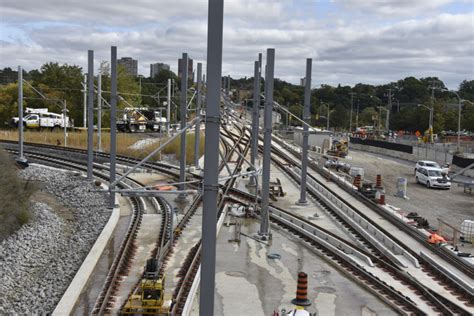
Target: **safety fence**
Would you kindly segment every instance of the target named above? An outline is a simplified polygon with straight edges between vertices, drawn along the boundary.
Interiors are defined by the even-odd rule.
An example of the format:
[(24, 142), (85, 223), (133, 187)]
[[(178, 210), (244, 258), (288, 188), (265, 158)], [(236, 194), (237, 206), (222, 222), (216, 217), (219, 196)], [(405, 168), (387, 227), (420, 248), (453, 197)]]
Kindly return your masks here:
[(398, 151), (410, 154), (414, 153), (413, 152), (413, 147), (409, 145), (407, 145), (395, 143), (383, 141), (374, 140), (358, 138), (351, 137), (350, 142), (354, 144), (359, 144), (369, 146), (382, 148), (390, 150)]

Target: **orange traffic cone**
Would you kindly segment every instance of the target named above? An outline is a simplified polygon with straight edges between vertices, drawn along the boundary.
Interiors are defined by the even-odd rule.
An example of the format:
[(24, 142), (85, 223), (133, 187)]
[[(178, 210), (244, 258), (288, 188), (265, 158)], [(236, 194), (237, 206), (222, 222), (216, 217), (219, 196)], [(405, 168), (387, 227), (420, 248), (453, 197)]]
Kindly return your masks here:
[(298, 275), (298, 281), (296, 294), (296, 298), (291, 301), (293, 305), (302, 306), (310, 306), (311, 304), (307, 297), (308, 282), (307, 278), (307, 274), (301, 271)]

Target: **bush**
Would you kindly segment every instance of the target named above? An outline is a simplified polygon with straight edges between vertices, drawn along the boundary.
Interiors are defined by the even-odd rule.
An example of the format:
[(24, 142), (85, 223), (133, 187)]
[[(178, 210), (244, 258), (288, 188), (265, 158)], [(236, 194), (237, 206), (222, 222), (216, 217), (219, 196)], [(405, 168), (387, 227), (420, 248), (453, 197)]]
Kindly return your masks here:
[(30, 196), (35, 192), (35, 187), (30, 180), (24, 181), (18, 177), (18, 170), (13, 159), (0, 147), (0, 170), (2, 171), (2, 175), (0, 178), (0, 240), (3, 240), (22, 226), (30, 221), (32, 214), (30, 208)]

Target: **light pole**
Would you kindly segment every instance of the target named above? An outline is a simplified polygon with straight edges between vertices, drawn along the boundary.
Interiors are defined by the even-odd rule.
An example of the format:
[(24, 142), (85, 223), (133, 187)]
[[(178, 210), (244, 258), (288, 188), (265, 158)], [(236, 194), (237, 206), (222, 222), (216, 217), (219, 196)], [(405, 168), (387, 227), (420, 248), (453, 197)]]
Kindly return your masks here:
[(382, 101), (380, 98), (379, 98), (373, 95), (368, 95), (370, 98), (375, 99), (379, 102), (380, 102), (379, 109), (378, 124), (377, 122), (378, 133), (380, 137), (381, 128), (380, 130), (381, 113)]
[(431, 108), (423, 104), (417, 104), (417, 107), (419, 107), (421, 106), (429, 110), (429, 127), (430, 143), (433, 143), (433, 112), (434, 110), (432, 106)]
[(467, 102), (473, 104), (474, 104), (474, 103), (468, 100), (462, 99), (461, 98), (457, 92), (453, 90), (444, 89), (441, 91), (446, 91), (454, 93), (458, 99), (458, 123), (457, 142), (457, 152), (460, 152), (460, 140), (461, 122), (461, 116), (462, 104), (463, 102)]

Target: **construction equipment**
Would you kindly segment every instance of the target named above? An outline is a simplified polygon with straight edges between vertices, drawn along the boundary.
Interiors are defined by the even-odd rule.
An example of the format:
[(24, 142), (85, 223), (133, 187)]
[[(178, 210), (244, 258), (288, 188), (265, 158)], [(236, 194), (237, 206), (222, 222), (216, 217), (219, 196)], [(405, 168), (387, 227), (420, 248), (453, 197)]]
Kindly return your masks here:
[(154, 258), (152, 259), (148, 259), (146, 264), (143, 278), (132, 294), (129, 298), (124, 306), (121, 314), (163, 315), (170, 315), (170, 313), (172, 302), (171, 296), (165, 296), (164, 292), (165, 276), (160, 276), (159, 271), (158, 260)]
[(333, 140), (330, 148), (327, 152), (327, 154), (334, 156), (341, 157), (343, 158), (347, 156), (348, 152), (348, 141), (345, 139), (341, 139), (337, 140)]
[(161, 131), (165, 128), (166, 124), (166, 118), (162, 117), (161, 116), (159, 111), (155, 111), (153, 108), (137, 107), (129, 107), (123, 109), (123, 114), (122, 119), (117, 120), (117, 130), (124, 132), (145, 132), (147, 129), (151, 131)]

